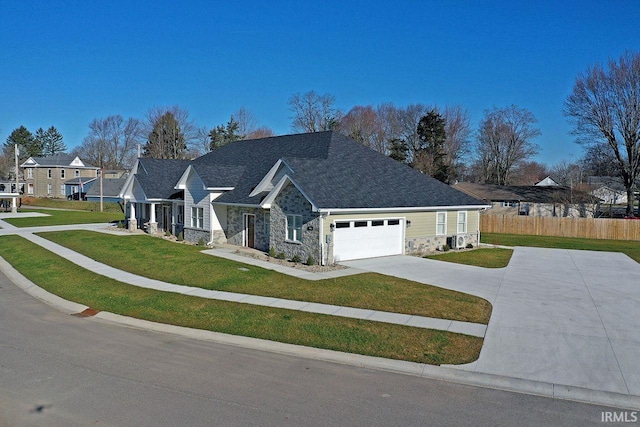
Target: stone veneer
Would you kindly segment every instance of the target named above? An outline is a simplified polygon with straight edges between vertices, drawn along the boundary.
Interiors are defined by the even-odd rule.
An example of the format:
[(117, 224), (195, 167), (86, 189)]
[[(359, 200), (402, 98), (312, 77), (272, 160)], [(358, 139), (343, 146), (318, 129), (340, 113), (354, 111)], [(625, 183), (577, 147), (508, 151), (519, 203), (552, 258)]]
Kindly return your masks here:
[(260, 208), (240, 207), (229, 206), (227, 209), (227, 243), (238, 246), (242, 246), (243, 244), (244, 214), (250, 214), (255, 215), (255, 248), (265, 252), (269, 250), (269, 237), (266, 232), (265, 225), (265, 215), (268, 211)]
[[(447, 242), (447, 238), (452, 236), (434, 236), (406, 239), (405, 244), (405, 253), (408, 255), (422, 255), (434, 252), (442, 248)], [(475, 248), (478, 244), (477, 237), (477, 233), (465, 233), (466, 244), (472, 244)]]
[(185, 241), (198, 243), (201, 238), (207, 243), (211, 240), (209, 231), (205, 230), (185, 227), (183, 229), (183, 236)]
[[(310, 254), (318, 264), (321, 259), (319, 236), (320, 219), (319, 214), (312, 211), (312, 207), (308, 200), (301, 194), (292, 183), (284, 187), (271, 205), (271, 229), (269, 243), (269, 247), (274, 248), (277, 253), (283, 252), (289, 260), (295, 255), (298, 255), (302, 262), (306, 262)], [(286, 240), (287, 234), (287, 224), (286, 215), (302, 215), (302, 237), (300, 242), (291, 242)]]

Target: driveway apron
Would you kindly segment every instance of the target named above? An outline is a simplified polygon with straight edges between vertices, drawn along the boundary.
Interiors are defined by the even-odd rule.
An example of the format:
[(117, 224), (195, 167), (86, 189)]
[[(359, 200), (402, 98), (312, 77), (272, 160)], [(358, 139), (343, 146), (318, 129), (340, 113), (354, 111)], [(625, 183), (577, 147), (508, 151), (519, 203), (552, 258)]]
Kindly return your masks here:
[(598, 390), (640, 395), (640, 365), (637, 361), (640, 351), (640, 265), (625, 255), (620, 253), (517, 247), (509, 265), (503, 269), (485, 269), (404, 256), (344, 262), (348, 266), (396, 276), (472, 294), (486, 298), (494, 305), (480, 358), (472, 364), (456, 367), (460, 369)]

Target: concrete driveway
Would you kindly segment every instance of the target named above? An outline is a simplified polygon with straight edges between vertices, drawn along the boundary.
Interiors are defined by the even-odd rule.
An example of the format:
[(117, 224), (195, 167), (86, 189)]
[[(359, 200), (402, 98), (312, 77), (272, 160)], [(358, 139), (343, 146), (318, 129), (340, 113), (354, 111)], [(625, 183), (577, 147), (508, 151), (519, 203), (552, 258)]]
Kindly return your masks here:
[(343, 262), (348, 266), (444, 287), (483, 297), (493, 303), (493, 311), (479, 360), (457, 368), (480, 372), (598, 390), (640, 395), (640, 265), (625, 255), (620, 253), (517, 247), (508, 267), (501, 269), (486, 269), (406, 256), (401, 256)]

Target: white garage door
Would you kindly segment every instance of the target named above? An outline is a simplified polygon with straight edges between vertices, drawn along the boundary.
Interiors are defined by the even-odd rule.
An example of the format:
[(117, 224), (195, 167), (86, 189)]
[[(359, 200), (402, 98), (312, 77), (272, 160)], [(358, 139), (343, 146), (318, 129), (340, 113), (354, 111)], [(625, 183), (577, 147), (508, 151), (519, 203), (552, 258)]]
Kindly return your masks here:
[(335, 221), (334, 238), (334, 260), (339, 261), (402, 254), (403, 252), (403, 227), (404, 221), (400, 219), (368, 220), (361, 220)]

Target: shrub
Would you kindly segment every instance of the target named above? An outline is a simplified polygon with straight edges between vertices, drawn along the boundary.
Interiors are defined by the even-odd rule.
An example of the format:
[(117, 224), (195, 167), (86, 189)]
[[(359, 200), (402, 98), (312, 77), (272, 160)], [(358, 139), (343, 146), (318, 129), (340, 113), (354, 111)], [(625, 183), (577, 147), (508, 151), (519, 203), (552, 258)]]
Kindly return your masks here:
[(466, 245), (467, 250), (468, 249), (469, 249), (473, 248), (473, 244), (469, 243)]
[(446, 252), (450, 250), (450, 248), (448, 244), (444, 244), (442, 247), (442, 249), (445, 253)]
[(269, 250), (268, 255), (273, 258), (276, 258), (277, 254), (275, 248), (273, 247), (272, 246)]
[(299, 263), (301, 262), (301, 258), (300, 257), (298, 254), (296, 254), (292, 257), (291, 261), (295, 263)]
[(165, 232), (165, 236), (167, 237), (171, 236), (171, 232), (170, 230), (166, 230)]
[(180, 232), (177, 237), (177, 241), (183, 241), (184, 239), (184, 237), (183, 232)]
[(284, 252), (281, 252), (277, 254), (277, 259), (281, 259), (282, 260), (286, 259), (286, 256)]
[(310, 266), (315, 265), (316, 262), (313, 256), (309, 255), (306, 262), (306, 265)]
[(198, 241), (197, 245), (200, 246), (206, 246), (206, 243), (204, 239), (202, 238), (201, 237)]

